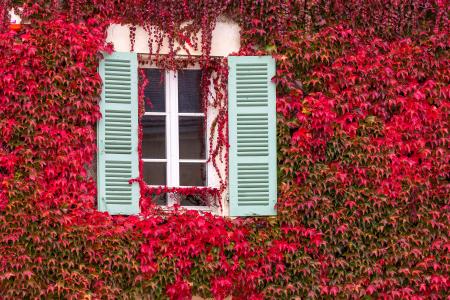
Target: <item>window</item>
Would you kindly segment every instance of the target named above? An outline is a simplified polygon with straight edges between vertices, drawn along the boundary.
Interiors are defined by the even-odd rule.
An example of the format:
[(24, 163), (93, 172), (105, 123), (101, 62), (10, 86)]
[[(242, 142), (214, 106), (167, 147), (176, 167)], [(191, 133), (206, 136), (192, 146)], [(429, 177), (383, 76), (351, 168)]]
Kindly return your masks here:
[[(176, 72), (150, 68), (144, 70), (149, 83), (145, 90), (145, 114), (141, 120), (143, 130), (142, 147), (142, 157), (144, 168), (144, 179), (147, 184), (153, 186), (184, 187), (204, 187), (208, 185), (207, 170), (207, 160), (206, 117), (203, 109), (200, 91), (201, 71), (190, 69)], [(154, 200), (157, 204), (170, 206), (177, 203), (183, 206), (202, 206), (206, 202), (196, 195), (183, 196), (170, 193), (169, 194), (156, 197)]]
[[(114, 52), (101, 61), (99, 71), (103, 81), (100, 108), (102, 116), (97, 127), (98, 152), (97, 163), (98, 209), (113, 214), (131, 215), (139, 213), (140, 186), (136, 179), (143, 175), (146, 184), (153, 186), (184, 187), (214, 187), (213, 171), (209, 171), (208, 154), (208, 123), (213, 121), (204, 114), (200, 94), (201, 70), (166, 71), (148, 68), (145, 72), (150, 83), (145, 93), (151, 101), (145, 104), (145, 115), (139, 120), (138, 106), (138, 61), (136, 52)], [(271, 56), (228, 57), (228, 144), (228, 189), (222, 202), (229, 216), (274, 215), (277, 196), (275, 84), (270, 80), (275, 74), (275, 61)], [(179, 196), (170, 192), (153, 200), (162, 205), (179, 204), (193, 209), (202, 208), (203, 201), (196, 195)], [(142, 157), (139, 156), (139, 121), (143, 128)], [(141, 158), (144, 166), (143, 174), (139, 174), (139, 162)]]

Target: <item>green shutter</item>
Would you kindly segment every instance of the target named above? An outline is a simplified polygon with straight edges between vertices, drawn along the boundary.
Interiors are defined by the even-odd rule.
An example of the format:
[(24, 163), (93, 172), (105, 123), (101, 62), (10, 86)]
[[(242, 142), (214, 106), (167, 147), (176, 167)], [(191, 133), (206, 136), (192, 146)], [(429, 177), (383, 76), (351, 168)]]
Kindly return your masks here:
[(277, 196), (276, 143), (276, 101), (275, 84), (270, 80), (275, 74), (275, 60), (269, 56), (254, 57), (250, 56), (228, 57), (229, 69), (229, 80), (228, 84), (229, 94), (229, 176), (230, 216), (276, 215), (275, 207)]
[(103, 84), (100, 106), (102, 117), (98, 124), (98, 159), (97, 163), (98, 207), (100, 211), (106, 211), (112, 214), (120, 214), (129, 215), (139, 213), (139, 188), (138, 183), (129, 184), (130, 179), (138, 177), (139, 173), (138, 160), (138, 94), (137, 90), (138, 82), (137, 57), (136, 53), (124, 53), (116, 52), (110, 55), (105, 54), (99, 69)]

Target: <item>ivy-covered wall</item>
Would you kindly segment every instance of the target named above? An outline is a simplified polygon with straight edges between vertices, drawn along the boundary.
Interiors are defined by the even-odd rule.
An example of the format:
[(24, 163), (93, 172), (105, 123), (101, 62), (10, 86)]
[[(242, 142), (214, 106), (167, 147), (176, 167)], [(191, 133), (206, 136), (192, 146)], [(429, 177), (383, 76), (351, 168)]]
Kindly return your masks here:
[[(119, 0), (19, 1), (2, 0), (0, 8), (0, 67), (0, 296), (6, 299), (29, 298), (189, 298), (192, 294), (220, 298), (230, 295), (238, 299), (290, 298), (446, 298), (450, 284), (450, 190), (449, 137), (450, 79), (448, 25), (449, 5), (441, 0), (377, 1), (283, 1), (212, 0), (182, 1)], [(146, 196), (142, 196), (143, 217), (113, 217), (96, 211), (96, 181), (85, 172), (96, 152), (94, 128), (99, 117), (98, 106), (101, 81), (97, 73), (100, 51), (112, 51), (104, 42), (107, 25), (111, 23), (130, 23), (143, 26), (156, 25), (173, 41), (196, 43), (204, 55), (177, 60), (176, 51), (152, 58), (161, 66), (174, 69), (197, 61), (211, 73), (226, 75), (226, 63), (208, 57), (210, 36), (216, 16), (222, 14), (236, 20), (243, 29), (240, 55), (271, 54), (277, 59), (277, 83), (279, 190), (277, 218), (230, 219), (194, 212), (177, 211), (167, 214), (154, 207)], [(7, 10), (23, 6), (22, 16), (31, 23), (17, 32), (9, 31)], [(219, 75), (213, 80), (219, 94), (215, 104), (226, 116), (226, 84)], [(217, 152), (226, 151), (226, 134), (220, 138)], [(219, 132), (226, 132), (226, 117), (218, 120)], [(202, 41), (190, 40), (201, 29)], [(186, 29), (180, 25), (188, 19), (195, 20)]]

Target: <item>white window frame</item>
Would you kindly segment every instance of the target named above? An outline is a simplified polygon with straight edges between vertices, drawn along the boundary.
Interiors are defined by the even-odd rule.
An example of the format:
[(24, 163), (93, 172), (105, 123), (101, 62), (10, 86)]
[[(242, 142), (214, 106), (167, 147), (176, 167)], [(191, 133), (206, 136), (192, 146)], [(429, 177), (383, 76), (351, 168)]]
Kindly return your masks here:
[[(166, 159), (154, 159), (142, 158), (142, 162), (162, 162), (166, 163), (166, 185), (147, 185), (152, 188), (164, 187), (173, 188), (189, 188), (193, 186), (180, 186), (180, 163), (202, 163), (206, 164), (206, 186), (194, 186), (199, 188), (214, 188), (211, 179), (212, 165), (208, 163), (209, 151), (209, 129), (210, 123), (207, 116), (204, 112), (196, 113), (180, 113), (178, 110), (178, 84), (177, 71), (169, 70), (164, 71), (165, 81), (165, 112), (145, 112), (144, 116), (165, 116), (166, 134)], [(205, 135), (205, 159), (179, 159), (179, 116), (194, 117), (203, 117), (207, 125)], [(168, 209), (177, 203), (177, 199), (174, 193), (169, 192), (167, 195), (167, 205), (161, 207)], [(211, 211), (211, 207), (207, 206), (181, 206), (190, 210)], [(189, 68), (192, 69), (199, 70), (199, 68)], [(153, 67), (145, 67), (148, 68), (155, 68)]]

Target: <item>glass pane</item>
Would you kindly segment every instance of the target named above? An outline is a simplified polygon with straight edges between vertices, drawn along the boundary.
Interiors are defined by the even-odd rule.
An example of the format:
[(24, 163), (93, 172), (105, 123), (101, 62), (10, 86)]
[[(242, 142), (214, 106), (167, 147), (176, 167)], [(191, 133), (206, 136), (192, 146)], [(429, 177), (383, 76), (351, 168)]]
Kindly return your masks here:
[(143, 130), (142, 145), (142, 158), (166, 158), (166, 135), (165, 116), (143, 116), (141, 122)]
[(164, 70), (158, 69), (144, 69), (145, 71), (146, 77), (149, 82), (145, 88), (144, 92), (145, 98), (145, 111), (150, 112), (165, 112), (165, 74)]
[(164, 162), (144, 162), (143, 165), (143, 173), (144, 181), (149, 185), (166, 185), (166, 163)]
[(205, 152), (206, 154), (205, 136), (204, 129), (204, 117), (179, 117), (179, 153), (180, 159), (205, 159), (206, 157)]
[(152, 200), (154, 204), (159, 205), (167, 205), (167, 194), (165, 193), (157, 195), (153, 195)]
[(201, 70), (183, 70), (178, 72), (178, 108), (180, 113), (202, 112), (201, 99), (200, 92)]
[(180, 195), (180, 205), (183, 206), (206, 206), (207, 204), (207, 202), (202, 195), (198, 195), (194, 194), (192, 195)]
[(207, 182), (206, 181), (206, 163), (180, 163), (180, 186), (206, 186)]

